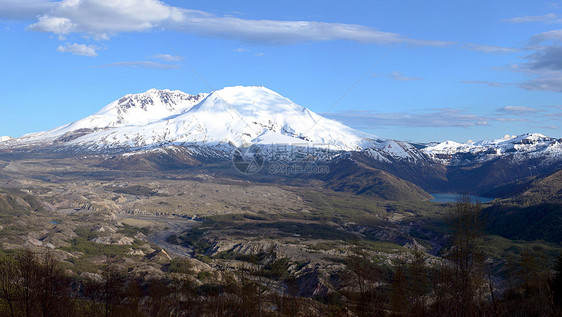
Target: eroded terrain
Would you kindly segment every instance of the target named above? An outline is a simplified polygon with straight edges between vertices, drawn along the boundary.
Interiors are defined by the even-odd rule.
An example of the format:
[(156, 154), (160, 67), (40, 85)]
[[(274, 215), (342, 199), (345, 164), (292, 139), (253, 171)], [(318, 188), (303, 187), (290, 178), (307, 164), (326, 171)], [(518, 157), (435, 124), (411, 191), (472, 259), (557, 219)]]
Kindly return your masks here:
[[(54, 158), (50, 157), (23, 158), (5, 156), (0, 159), (0, 205), (2, 209), (0, 228), (0, 242), (3, 252), (8, 253), (27, 248), (37, 252), (49, 251), (62, 261), (68, 273), (87, 278), (97, 278), (104, 263), (115, 261), (132, 276), (160, 279), (171, 273), (169, 264), (178, 259), (189, 262), (192, 269), (202, 277), (211, 272), (237, 270), (261, 263), (275, 263), (280, 260), (286, 261), (286, 271), (301, 280), (300, 295), (308, 296), (329, 291), (333, 286), (333, 274), (344, 269), (345, 260), (361, 251), (389, 267), (412, 261), (415, 250), (423, 253), (425, 262), (429, 267), (441, 263), (444, 249), (447, 245), (448, 231), (446, 220), (451, 205), (422, 201), (396, 202), (332, 191), (311, 180), (262, 180), (248, 179), (222, 166), (207, 169), (193, 168), (154, 172), (111, 170), (100, 166), (101, 157)], [(514, 242), (495, 236), (488, 236), (488, 254), (500, 276), (503, 259), (515, 250), (538, 247), (550, 254), (557, 254), (558, 246), (545, 243)]]

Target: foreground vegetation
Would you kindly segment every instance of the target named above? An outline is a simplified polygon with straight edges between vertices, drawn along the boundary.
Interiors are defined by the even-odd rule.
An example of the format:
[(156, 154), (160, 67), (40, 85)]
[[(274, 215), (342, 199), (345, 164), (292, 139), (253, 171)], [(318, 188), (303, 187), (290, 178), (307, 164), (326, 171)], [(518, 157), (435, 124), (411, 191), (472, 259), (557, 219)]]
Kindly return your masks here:
[(174, 260), (169, 264), (166, 278), (157, 280), (136, 278), (120, 268), (119, 259), (113, 259), (101, 267), (100, 274), (87, 279), (65, 275), (62, 264), (49, 254), (34, 254), (28, 251), (16, 256), (5, 256), (0, 259), (0, 315), (5, 316), (370, 316), (393, 315), (424, 316), (554, 316), (562, 313), (562, 257), (560, 257), (553, 272), (542, 267), (539, 258), (532, 254), (523, 255), (520, 262), (512, 267), (514, 278), (507, 289), (500, 294), (481, 268), (473, 267), (474, 271), (466, 271), (464, 259), (451, 265), (427, 266), (421, 253), (416, 253), (414, 261), (391, 268), (359, 251), (345, 259), (341, 269), (332, 278), (337, 280), (338, 288), (326, 293), (301, 294), (299, 279), (288, 272), (290, 261), (285, 258), (277, 259), (274, 254), (268, 254), (236, 271), (222, 271), (194, 274), (188, 262)]
[[(234, 261), (243, 265), (202, 269), (196, 266), (193, 259), (182, 257), (170, 259), (164, 251), (156, 251), (148, 257), (159, 258), (164, 275), (139, 274), (125, 253), (116, 252), (97, 266), (93, 264), (89, 271), (78, 275), (68, 268), (77, 269), (76, 264), (57, 259), (53, 252), (11, 251), (0, 257), (0, 316), (384, 316), (554, 316), (562, 314), (562, 254), (553, 267), (549, 265), (549, 251), (538, 246), (520, 249), (516, 256), (507, 256), (500, 269), (489, 255), (498, 251), (490, 250), (489, 239), (485, 234), (480, 205), (463, 196), (452, 208), (447, 224), (451, 240), (438, 259), (416, 249), (396, 251), (396, 245), (379, 245), (386, 252), (399, 252), (394, 257), (375, 252), (368, 241), (353, 240), (347, 256), (332, 258), (333, 267), (327, 278), (321, 274), (322, 268), (319, 264), (297, 261), (283, 256), (273, 248), (255, 253), (239, 253), (234, 248), (206, 258), (210, 263)], [(195, 256), (202, 258), (212, 246), (204, 239), (205, 231), (203, 226), (178, 236), (169, 236), (172, 243), (191, 245)], [(288, 234), (294, 229), (312, 239), (329, 235), (322, 226), (293, 225), (282, 223), (264, 224), (267, 230), (274, 228), (282, 234)], [(83, 237), (92, 234), (80, 229), (68, 250), (79, 247), (91, 256), (104, 250), (90, 251), (84, 246), (92, 243)], [(239, 230), (251, 231), (261, 227), (255, 223), (240, 225)], [(318, 250), (332, 250), (335, 246), (328, 243), (315, 245)], [(349, 239), (344, 233), (339, 233), (333, 239)], [(495, 277), (498, 271), (504, 277), (502, 282)], [(132, 228), (127, 226), (121, 230), (133, 232)]]

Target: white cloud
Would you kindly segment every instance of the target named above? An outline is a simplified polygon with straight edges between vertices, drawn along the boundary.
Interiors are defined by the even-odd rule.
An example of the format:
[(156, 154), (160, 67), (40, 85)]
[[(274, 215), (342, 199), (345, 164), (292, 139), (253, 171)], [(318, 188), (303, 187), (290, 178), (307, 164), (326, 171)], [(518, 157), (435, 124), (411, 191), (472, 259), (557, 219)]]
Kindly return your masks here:
[(562, 92), (562, 45), (549, 45), (547, 46), (542, 46), (534, 47), (535, 52), (526, 56), (525, 55), (526, 62), (512, 65), (508, 69), (515, 72), (519, 72), (529, 77), (529, 79), (523, 82), (517, 83), (520, 88), (533, 91), (545, 91)]
[[(463, 83), (485, 84), (491, 86), (498, 87), (510, 85), (516, 85), (520, 88), (533, 91), (545, 91), (562, 92), (562, 47), (559, 42), (562, 42), (562, 29), (558, 29), (537, 34), (531, 37), (529, 42), (533, 45), (519, 49), (494, 46), (487, 46), (471, 44), (465, 45), (465, 48), (486, 52), (497, 53), (506, 53), (522, 51), (531, 51), (532, 53), (524, 57), (526, 62), (511, 65), (505, 68), (526, 75), (530, 79), (517, 83), (504, 83), (485, 81), (460, 81)], [(553, 13), (537, 16), (525, 16), (502, 20), (503, 22), (518, 23), (536, 22), (555, 23), (562, 23), (562, 16)], [(546, 41), (548, 45), (543, 44)]]
[(505, 113), (513, 115), (530, 114), (540, 112), (544, 110), (526, 106), (506, 106), (498, 109), (496, 110), (499, 112)]
[(558, 30), (553, 30), (541, 33), (536, 35), (531, 38), (531, 42), (533, 43), (546, 42), (544, 41), (562, 42), (562, 30), (560, 29)]
[(556, 45), (552, 46), (545, 46), (537, 48), (536, 52), (525, 57), (527, 62), (515, 65), (512, 65), (512, 70), (521, 72), (530, 77), (530, 79), (518, 85), (520, 87), (527, 90), (536, 91), (545, 91), (562, 92), (562, 46)]
[(28, 30), (40, 30), (40, 31), (53, 33), (59, 35), (66, 35), (73, 32), (77, 29), (77, 25), (67, 18), (63, 17), (55, 17), (44, 15), (40, 16), (38, 22), (35, 23), (27, 27)]
[(70, 33), (82, 33), (94, 36), (101, 40), (122, 32), (141, 32), (159, 29), (175, 30), (197, 35), (226, 38), (246, 42), (254, 42), (266, 44), (290, 44), (314, 41), (346, 40), (362, 43), (382, 44), (405, 43), (413, 45), (440, 46), (450, 45), (450, 42), (415, 39), (410, 39), (399, 34), (380, 31), (374, 28), (361, 25), (310, 21), (294, 21), (252, 20), (226, 16), (217, 16), (204, 11), (192, 10), (171, 6), (159, 0), (123, 0), (117, 1), (95, 0), (65, 0), (56, 2), (56, 6), (44, 13), (39, 20), (28, 27), (29, 30), (66, 35)]
[(507, 47), (495, 46), (486, 45), (472, 44), (465, 44), (463, 47), (466, 49), (482, 52), (487, 53), (512, 53), (520, 51), (520, 49), (516, 48)]
[(365, 111), (352, 111), (340, 113), (334, 113), (322, 114), (326, 117), (340, 121), (349, 125), (355, 128), (371, 128), (379, 126), (425, 127), (464, 127), (488, 125), (489, 118), (477, 115), (467, 113), (463, 110), (447, 108), (436, 109), (428, 113), (380, 113)]
[(541, 22), (552, 23), (558, 23), (562, 22), (562, 21), (561, 17), (556, 14), (551, 13), (547, 14), (538, 16), (528, 16), (516, 17), (502, 20), (502, 22), (517, 23)]
[(183, 61), (183, 58), (180, 56), (176, 56), (168, 54), (157, 54), (150, 57), (156, 59), (157, 59), (168, 62), (179, 62)]
[(535, 128), (550, 129), (557, 129), (560, 127), (558, 126), (552, 125), (550, 126), (532, 126)]
[(371, 77), (384, 77), (399, 81), (414, 81), (423, 80), (423, 78), (413, 77), (406, 76), (399, 72), (395, 71), (388, 74), (372, 74)]
[(76, 44), (68, 44), (64, 46), (60, 45), (57, 49), (57, 51), (62, 52), (69, 52), (75, 55), (94, 57), (98, 55), (96, 51), (97, 48), (93, 46), (89, 46), (84, 44), (78, 44), (74, 43)]
[(562, 92), (562, 73), (557, 75), (553, 75), (541, 76), (520, 84), (520, 87), (527, 90), (536, 91), (545, 91)]
[(558, 123), (561, 113), (557, 112), (557, 106), (506, 106), (496, 109), (495, 113), (491, 116), (492, 120), (502, 122), (533, 122), (547, 125), (548, 124), (553, 125)]
[(460, 81), (460, 83), (475, 84), (479, 84), (486, 85), (492, 87), (502, 87), (508, 85), (513, 85), (505, 83), (488, 81), (476, 80), (466, 80), (464, 81)]
[(427, 109), (424, 111), (412, 113), (408, 112), (383, 113), (367, 111), (352, 111), (336, 113), (328, 113), (323, 115), (329, 118), (337, 120), (355, 128), (362, 129), (393, 126), (404, 127), (463, 127), (484, 126), (494, 122), (510, 123), (519, 122), (539, 122), (546, 125), (548, 121), (556, 121), (555, 117), (562, 114), (547, 110), (548, 107), (510, 106), (506, 106), (501, 108), (496, 109), (494, 113), (481, 115), (468, 113), (467, 110), (454, 108)]
[(399, 72), (392, 72), (389, 77), (392, 79), (399, 81), (414, 81), (423, 80), (422, 78), (414, 77), (409, 77), (404, 75)]
[(178, 65), (172, 64), (165, 64), (156, 62), (148, 61), (128, 61), (126, 62), (120, 62), (102, 65), (97, 66), (100, 67), (122, 67), (141, 68), (164, 69), (177, 69), (182, 68)]
[(503, 122), (531, 122), (530, 120), (523, 118), (514, 118), (498, 117), (494, 117), (493, 119), (494, 121)]
[(233, 39), (248, 42), (255, 42), (273, 44), (292, 44), (311, 41), (347, 40), (362, 43), (384, 44), (401, 43), (407, 43), (415, 45), (443, 46), (450, 43), (438, 41), (418, 40), (405, 38), (396, 33), (383, 32), (370, 27), (350, 24), (330, 23), (311, 21), (285, 21), (263, 20), (248, 20), (231, 17), (219, 17), (215, 16), (195, 17), (186, 16), (181, 22), (175, 25), (178, 29), (189, 33)]
[(529, 61), (529, 62), (525, 64), (525, 67), (531, 70), (561, 71), (562, 71), (562, 46), (548, 46), (542, 48), (535, 53), (531, 54), (526, 57)]
[[(94, 0), (62, 0), (49, 13), (42, 16), (39, 21), (29, 26), (29, 30), (59, 34), (67, 34), (73, 32), (90, 34), (102, 39), (121, 32), (138, 32), (147, 31), (159, 27), (164, 23), (169, 23), (175, 21), (181, 17), (180, 9), (169, 6), (159, 0), (124, 0), (116, 1)], [(65, 25), (72, 25), (72, 28), (55, 28), (51, 26), (60, 24), (60, 21), (65, 21)]]
[(0, 0), (0, 19), (21, 20), (34, 19), (41, 15), (46, 13), (56, 7), (57, 3), (46, 0)]
[[(238, 49), (234, 49), (233, 52), (240, 53), (252, 53), (252, 51), (251, 49), (241, 48), (236, 48)], [(254, 56), (259, 57), (263, 56), (266, 54), (262, 52), (258, 52), (258, 53), (253, 54)]]

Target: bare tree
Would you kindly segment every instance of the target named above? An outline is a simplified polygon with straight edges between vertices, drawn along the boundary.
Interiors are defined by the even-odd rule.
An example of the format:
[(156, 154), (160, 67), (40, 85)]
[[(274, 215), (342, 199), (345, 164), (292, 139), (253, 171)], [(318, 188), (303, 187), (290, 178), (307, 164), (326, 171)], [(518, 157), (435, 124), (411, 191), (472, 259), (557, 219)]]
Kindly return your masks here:
[(38, 266), (37, 260), (34, 255), (30, 250), (26, 250), (23, 254), (17, 257), (17, 272), (20, 278), (19, 297), (20, 298), (24, 316), (29, 317), (33, 315), (35, 306), (37, 302), (36, 300), (38, 295), (36, 291), (38, 278)]
[(37, 288), (36, 293), (38, 301), (40, 305), (41, 312), (44, 317), (58, 315), (64, 305), (62, 301), (67, 298), (69, 289), (68, 284), (58, 262), (54, 257), (52, 253), (48, 252), (44, 254), (42, 261), (37, 263)]
[[(342, 280), (342, 287), (348, 289), (348, 296), (351, 297), (351, 307), (361, 316), (365, 316), (372, 315), (375, 311), (380, 310), (379, 303), (380, 299), (377, 287), (381, 277), (380, 270), (376, 263), (370, 259), (366, 252), (358, 250), (355, 255), (352, 255), (347, 258), (346, 267)], [(352, 292), (357, 289), (358, 293)]]
[(405, 271), (402, 265), (398, 265), (395, 270), (392, 285), (390, 301), (390, 307), (393, 313), (397, 315), (405, 315), (409, 311), (408, 290), (406, 276)]
[(429, 291), (429, 285), (427, 268), (425, 264), (426, 255), (415, 247), (413, 254), (414, 257), (409, 266), (410, 281), (409, 294), (409, 298), (411, 306), (410, 315), (419, 316), (425, 315), (426, 304), (426, 300), (425, 298)]
[(554, 268), (555, 274), (552, 280), (552, 284), (553, 298), (555, 306), (556, 311), (560, 314), (562, 314), (562, 253), (558, 258)]
[[(16, 313), (15, 306), (18, 299), (17, 285), (16, 266), (16, 261), (11, 257), (5, 256), (0, 259), (0, 298), (3, 303), (8, 307), (10, 316), (14, 317)], [(4, 315), (7, 312), (1, 311)]]
[(109, 317), (112, 312), (114, 308), (120, 301), (121, 294), (123, 287), (123, 279), (119, 271), (116, 270), (115, 267), (109, 266), (104, 272), (104, 285), (103, 289), (104, 291), (104, 295), (103, 299), (104, 305), (105, 317)]
[(482, 207), (478, 201), (474, 201), (469, 195), (461, 195), (452, 208), (450, 222), (452, 233), (452, 245), (447, 258), (451, 261), (452, 267), (444, 266), (442, 268), (443, 286), (447, 288), (447, 293), (444, 293), (448, 298), (450, 313), (457, 316), (468, 316), (474, 314), (478, 310), (479, 292), (484, 282), (484, 257), (480, 249), (481, 237), (484, 232), (484, 224), (481, 213)]

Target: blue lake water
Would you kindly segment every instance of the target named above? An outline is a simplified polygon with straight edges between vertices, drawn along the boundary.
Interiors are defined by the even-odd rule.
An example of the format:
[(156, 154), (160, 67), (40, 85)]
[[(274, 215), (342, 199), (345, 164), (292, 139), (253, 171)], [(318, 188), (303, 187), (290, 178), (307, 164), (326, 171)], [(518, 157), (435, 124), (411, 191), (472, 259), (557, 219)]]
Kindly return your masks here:
[[(455, 203), (457, 202), (460, 195), (461, 194), (449, 193), (444, 194), (442, 193), (432, 193), (431, 195), (435, 198), (430, 200), (430, 201), (443, 203)], [(473, 195), (468, 195), (472, 200), (476, 200), (482, 203), (486, 203), (491, 201), (495, 199), (495, 198), (477, 196)]]

